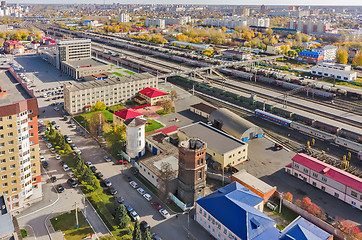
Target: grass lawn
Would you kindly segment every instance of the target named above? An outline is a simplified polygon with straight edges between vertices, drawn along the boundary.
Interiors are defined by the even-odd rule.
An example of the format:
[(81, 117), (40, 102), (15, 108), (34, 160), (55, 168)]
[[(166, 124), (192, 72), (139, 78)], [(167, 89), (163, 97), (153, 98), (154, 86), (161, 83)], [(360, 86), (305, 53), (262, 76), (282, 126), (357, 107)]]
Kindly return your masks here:
[(147, 124), (145, 128), (145, 131), (148, 132), (165, 127), (162, 124), (156, 121), (151, 119), (147, 119), (147, 121), (148, 123), (152, 123), (153, 124)]
[[(277, 215), (281, 217), (287, 221), (288, 223), (288, 224), (298, 217), (299, 215), (293, 211), (288, 208), (284, 206), (283, 205), (281, 213), (279, 213), (279, 208), (277, 210), (273, 211), (272, 212)], [(273, 202), (275, 203), (279, 206), (279, 199), (275, 201)], [(267, 208), (265, 205), (265, 209)]]
[(113, 72), (111, 73), (117, 76), (121, 77), (125, 76), (121, 74), (122, 73), (117, 72)]
[(113, 64), (110, 65), (111, 67), (115, 67), (115, 65)]
[(120, 67), (116, 68), (118, 70), (124, 69)]
[(111, 69), (107, 69), (107, 71), (111, 71)]
[(80, 240), (88, 236), (93, 232), (91, 228), (87, 222), (86, 222), (84, 217), (82, 213), (78, 210), (78, 219), (79, 227), (77, 230), (76, 225), (76, 221), (75, 210), (72, 210), (71, 213), (65, 213), (55, 217), (51, 219), (50, 220), (55, 231), (61, 230), (65, 235), (65, 239), (70, 240)]
[(122, 71), (131, 75), (135, 75), (137, 73), (132, 72), (128, 70), (126, 70)]
[(119, 110), (124, 109), (127, 107), (123, 106), (124, 105), (120, 103), (109, 107), (108, 108), (108, 109), (114, 111), (112, 112), (117, 112)]
[(162, 109), (155, 112), (161, 116), (166, 115), (171, 113), (171, 111), (165, 111), (165, 109)]
[[(74, 119), (85, 128), (89, 131), (89, 124), (88, 122), (91, 118), (95, 112), (89, 112), (91, 113), (86, 113), (79, 115), (75, 116)], [(102, 112), (104, 117), (105, 117), (108, 122), (113, 122), (113, 114), (107, 110), (103, 110)]]
[(22, 238), (24, 238), (28, 236), (27, 231), (24, 229), (20, 229), (21, 234)]

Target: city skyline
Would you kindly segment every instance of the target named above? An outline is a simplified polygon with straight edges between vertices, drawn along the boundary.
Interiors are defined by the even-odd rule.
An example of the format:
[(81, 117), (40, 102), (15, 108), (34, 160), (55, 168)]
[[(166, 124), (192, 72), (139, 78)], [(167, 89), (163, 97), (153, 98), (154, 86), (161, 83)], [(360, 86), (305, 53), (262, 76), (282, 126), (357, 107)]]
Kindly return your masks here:
[(119, 3), (126, 4), (184, 4), (207, 5), (242, 5), (253, 6), (257, 5), (280, 6), (284, 6), (295, 5), (306, 6), (310, 5), (314, 6), (362, 6), (361, 2), (359, 0), (355, 0), (349, 1), (347, 5), (345, 1), (338, 0), (330, 1), (326, 0), (322, 0), (317, 2), (312, 0), (305, 0), (307, 1), (298, 0), (290, 1), (286, 2), (282, 0), (273, 1), (269, 0), (261, 0), (253, 1), (252, 5), (248, 2), (240, 2), (236, 0), (230, 0), (221, 2), (213, 0), (201, 0), (196, 3), (191, 0), (186, 0), (176, 3), (172, 1), (168, 0), (139, 0), (130, 2), (126, 2), (103, 0), (91, 0), (93, 1), (85, 0), (66, 0), (62, 1), (56, 0), (34, 0), (30, 3), (26, 0), (16, 0), (12, 1), (7, 1), (8, 3), (29, 4), (104, 4), (104, 2), (107, 4)]

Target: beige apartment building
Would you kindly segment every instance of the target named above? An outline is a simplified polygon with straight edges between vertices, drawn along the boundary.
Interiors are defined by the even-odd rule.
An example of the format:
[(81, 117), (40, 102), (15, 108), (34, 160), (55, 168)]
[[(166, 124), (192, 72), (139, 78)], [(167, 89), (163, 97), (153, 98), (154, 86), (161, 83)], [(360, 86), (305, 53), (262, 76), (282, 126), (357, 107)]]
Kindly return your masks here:
[(37, 117), (39, 114), (38, 106), (36, 97), (21, 83), (21, 79), (17, 77), (14, 71), (10, 68), (10, 72), (14, 77), (9, 77), (3, 72), (0, 77), (0, 194), (4, 195), (7, 201), (9, 210), (12, 211), (18, 210), (27, 206), (34, 202), (42, 199), (41, 177)]
[(148, 73), (141, 73), (130, 76), (118, 77), (113, 75), (106, 79), (87, 82), (81, 82), (73, 84), (64, 84), (64, 107), (67, 112), (72, 115), (84, 112), (97, 102), (99, 101), (104, 102), (108, 107), (131, 99), (141, 90), (147, 87), (158, 88), (158, 78)]

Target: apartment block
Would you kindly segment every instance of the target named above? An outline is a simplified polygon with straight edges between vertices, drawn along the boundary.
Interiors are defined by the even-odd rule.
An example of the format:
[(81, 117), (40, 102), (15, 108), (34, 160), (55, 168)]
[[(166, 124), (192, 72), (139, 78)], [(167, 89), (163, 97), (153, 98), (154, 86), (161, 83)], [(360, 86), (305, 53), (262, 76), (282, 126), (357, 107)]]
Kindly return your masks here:
[(163, 19), (155, 18), (153, 19), (146, 19), (146, 27), (153, 26), (160, 27), (158, 28), (164, 29), (166, 25), (165, 22), (165, 20)]
[(87, 82), (82, 82), (71, 84), (64, 84), (64, 109), (71, 115), (84, 112), (97, 102), (99, 101), (104, 102), (108, 107), (131, 99), (141, 90), (147, 87), (157, 88), (158, 84), (157, 78), (148, 73), (140, 73), (132, 76), (122, 77), (112, 76), (106, 79)]
[(119, 22), (123, 23), (128, 22), (130, 21), (130, 17), (129, 14), (125, 13), (120, 13), (118, 16), (118, 18)]
[(343, 170), (318, 160), (310, 156), (303, 154), (297, 154), (292, 158), (292, 162), (285, 167), (286, 172), (319, 189), (347, 203), (360, 210), (362, 210), (362, 179)]
[(1, 73), (0, 80), (0, 187), (0, 194), (4, 195), (7, 201), (9, 211), (19, 210), (34, 202), (42, 199), (41, 176), (38, 134), (37, 116), (39, 115), (37, 100), (33, 93), (23, 84), (11, 68), (9, 71), (12, 76), (8, 76), (5, 72)]

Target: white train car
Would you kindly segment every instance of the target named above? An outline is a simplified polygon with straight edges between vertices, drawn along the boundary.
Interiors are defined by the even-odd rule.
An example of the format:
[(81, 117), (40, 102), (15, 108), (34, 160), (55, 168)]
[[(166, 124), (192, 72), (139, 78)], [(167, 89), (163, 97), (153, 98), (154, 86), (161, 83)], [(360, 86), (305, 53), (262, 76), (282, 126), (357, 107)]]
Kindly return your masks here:
[(343, 138), (339, 137), (338, 137), (335, 139), (335, 143), (337, 144), (353, 150), (357, 152), (362, 152), (362, 144), (360, 144), (356, 142)]
[(309, 135), (315, 136), (315, 137), (332, 142), (334, 142), (336, 137), (335, 135), (324, 132), (314, 128), (301, 123), (295, 122), (294, 121), (290, 123), (290, 127), (294, 129), (298, 130)]
[(362, 152), (359, 152), (357, 158), (362, 161)]

